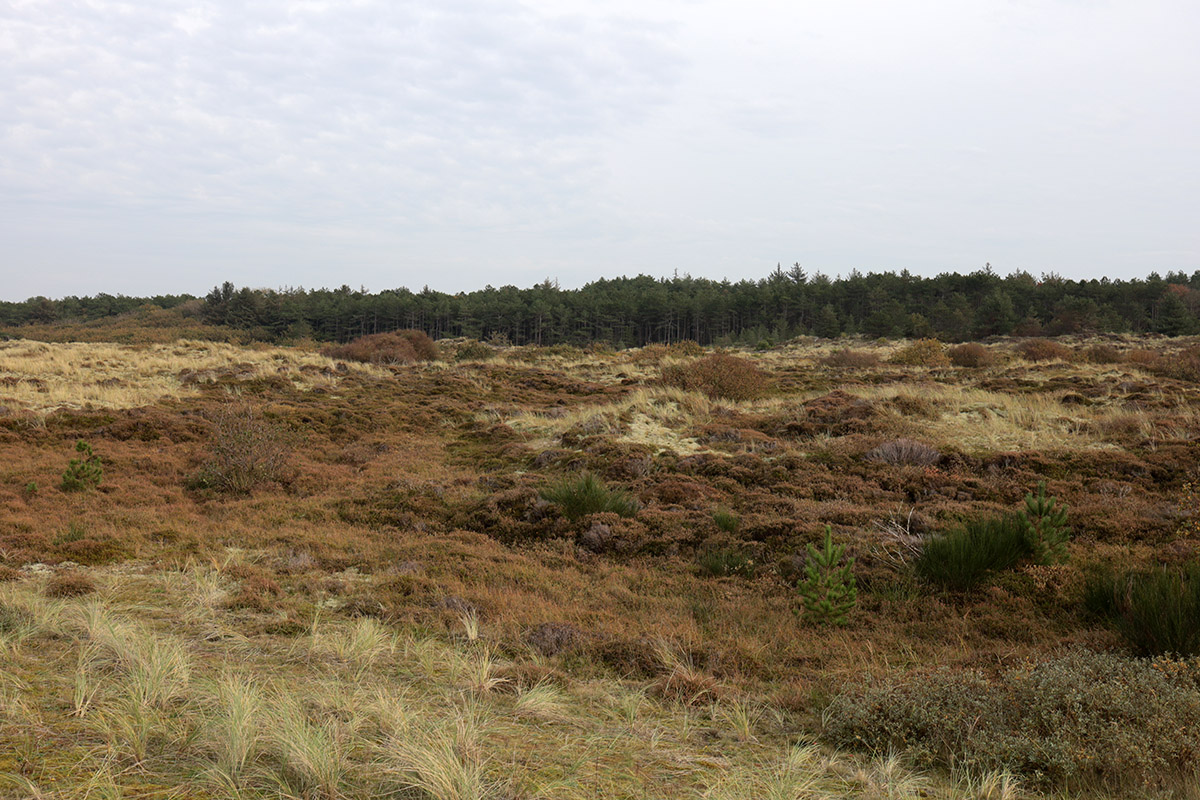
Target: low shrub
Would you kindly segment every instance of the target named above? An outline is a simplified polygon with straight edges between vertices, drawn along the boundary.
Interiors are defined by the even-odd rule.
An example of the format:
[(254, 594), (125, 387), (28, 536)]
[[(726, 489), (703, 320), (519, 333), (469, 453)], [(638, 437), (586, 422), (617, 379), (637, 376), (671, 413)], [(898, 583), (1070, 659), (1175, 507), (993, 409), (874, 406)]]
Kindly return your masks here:
[(62, 476), (61, 487), (63, 491), (81, 491), (95, 488), (101, 483), (103, 472), (101, 459), (93, 451), (92, 447), (86, 442), (81, 440), (76, 443), (75, 451), (79, 453), (81, 457), (71, 459)]
[(974, 519), (957, 528), (928, 539), (914, 563), (918, 576), (925, 581), (949, 589), (964, 591), (978, 584), (989, 572), (1010, 568), (1031, 554), (1024, 520), (1019, 514), (1005, 514)]
[(950, 363), (956, 366), (970, 368), (976, 368), (989, 366), (995, 363), (996, 359), (993, 351), (983, 344), (971, 342), (962, 344), (950, 349), (947, 353)]
[(1161, 567), (1151, 571), (1135, 571), (1118, 574), (1111, 570), (1095, 570), (1085, 578), (1083, 604), (1090, 613), (1107, 621), (1119, 632), (1133, 651), (1141, 656), (1176, 655), (1186, 657), (1200, 656), (1200, 564), (1193, 563), (1178, 567)]
[(231, 494), (246, 494), (259, 485), (286, 480), (290, 471), (291, 437), (286, 431), (262, 418), (258, 410), (246, 403), (233, 403), (221, 408), (215, 415), (215, 426), (209, 445), (209, 457), (189, 483), (192, 488), (210, 489)]
[(1068, 361), (1072, 359), (1074, 353), (1070, 348), (1056, 341), (1045, 339), (1037, 338), (1026, 340), (1017, 345), (1016, 351), (1020, 357), (1028, 361), (1035, 362), (1058, 360)]
[(923, 765), (985, 770), (1006, 769), (1044, 786), (1093, 787), (1098, 784), (1113, 789), (1168, 785), (1191, 772), (1200, 759), (1200, 691), (1195, 662), (1135, 659), (1111, 654), (1076, 651), (1059, 658), (1009, 669), (992, 682), (980, 672), (947, 669), (921, 670), (876, 682), (868, 680), (835, 699), (824, 714), (824, 736), (837, 745), (877, 751), (901, 750)]
[(664, 384), (690, 391), (697, 391), (711, 398), (741, 401), (757, 399), (766, 393), (769, 383), (767, 375), (749, 360), (724, 353), (717, 353), (691, 362), (669, 365), (661, 371), (661, 380)]
[(427, 334), (418, 330), (401, 330), (364, 336), (343, 345), (327, 348), (323, 352), (327, 357), (383, 365), (410, 364), (419, 361), (432, 361), (439, 357), (438, 347)]
[(54, 574), (48, 580), (44, 588), (43, 592), (46, 597), (58, 599), (76, 597), (89, 594), (97, 590), (94, 582), (86, 573), (76, 570), (65, 570)]
[(1082, 360), (1088, 363), (1095, 364), (1111, 364), (1122, 363), (1125, 359), (1124, 353), (1115, 346), (1104, 344), (1090, 346), (1082, 352)]
[(754, 559), (742, 549), (725, 545), (724, 547), (713, 547), (702, 549), (697, 555), (697, 562), (701, 575), (711, 577), (725, 577), (734, 576), (748, 578), (754, 578), (757, 572), (757, 567)]
[(1067, 561), (1066, 543), (1070, 536), (1071, 530), (1067, 525), (1068, 510), (1066, 505), (1059, 505), (1056, 498), (1045, 496), (1046, 487), (1045, 482), (1040, 482), (1037, 495), (1027, 494), (1024, 501), (1025, 507), (1018, 513), (1025, 527), (1027, 544), (1032, 555), (1039, 564), (1051, 564)]
[(865, 458), (868, 462), (897, 465), (930, 466), (937, 464), (941, 459), (941, 454), (937, 449), (919, 442), (905, 438), (902, 438), (881, 444), (866, 453)]
[(458, 347), (454, 354), (454, 360), (457, 362), (484, 361), (490, 360), (496, 357), (497, 353), (496, 349), (482, 342), (475, 340), (469, 340)]
[(948, 364), (949, 360), (945, 351), (944, 345), (936, 339), (927, 338), (916, 341), (904, 347), (889, 357), (889, 363), (912, 366), (942, 366)]
[(594, 513), (610, 512), (626, 517), (634, 516), (640, 508), (637, 500), (624, 491), (608, 489), (595, 475), (586, 472), (574, 478), (567, 478), (556, 486), (542, 491), (541, 496), (546, 500), (559, 506), (566, 517), (573, 521)]
[(821, 359), (821, 363), (828, 367), (851, 368), (868, 368), (878, 366), (880, 362), (878, 355), (866, 351), (843, 348)]

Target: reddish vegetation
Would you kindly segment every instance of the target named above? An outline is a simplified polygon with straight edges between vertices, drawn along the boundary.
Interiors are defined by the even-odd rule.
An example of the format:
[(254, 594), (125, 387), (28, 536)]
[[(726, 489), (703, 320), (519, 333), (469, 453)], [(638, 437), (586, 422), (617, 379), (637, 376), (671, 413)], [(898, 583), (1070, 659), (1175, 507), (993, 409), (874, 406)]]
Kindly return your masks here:
[(417, 330), (403, 330), (386, 333), (374, 334), (361, 337), (343, 345), (327, 348), (324, 353), (333, 358), (384, 365), (399, 365), (410, 364), (420, 361), (431, 361), (438, 358), (438, 347), (424, 332)]

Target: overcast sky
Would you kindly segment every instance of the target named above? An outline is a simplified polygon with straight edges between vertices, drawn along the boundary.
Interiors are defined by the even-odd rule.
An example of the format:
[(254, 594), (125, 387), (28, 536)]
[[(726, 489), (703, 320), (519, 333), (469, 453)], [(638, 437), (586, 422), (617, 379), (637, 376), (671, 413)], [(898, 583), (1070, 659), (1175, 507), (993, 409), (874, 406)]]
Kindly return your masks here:
[(1200, 9), (1195, 1), (913, 0), (605, 0), (341, 0), (337, 2), (139, 0), (0, 0), (0, 297), (202, 292), (227, 279), (239, 285), (462, 290), (556, 279), (565, 287), (625, 274), (761, 278), (779, 262), (829, 274), (906, 269), (922, 274), (977, 270), (1055, 272), (1071, 277), (1127, 277), (1200, 268)]

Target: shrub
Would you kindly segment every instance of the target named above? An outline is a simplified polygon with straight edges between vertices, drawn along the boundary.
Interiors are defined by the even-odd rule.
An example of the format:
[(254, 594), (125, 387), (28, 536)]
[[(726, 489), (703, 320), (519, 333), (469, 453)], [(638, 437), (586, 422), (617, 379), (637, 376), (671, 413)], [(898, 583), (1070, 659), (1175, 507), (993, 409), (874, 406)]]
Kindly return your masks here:
[(1124, 354), (1117, 348), (1111, 345), (1102, 344), (1092, 346), (1083, 351), (1082, 357), (1085, 362), (1095, 364), (1111, 364), (1120, 363), (1125, 360)]
[(383, 365), (409, 364), (419, 361), (435, 361), (439, 356), (437, 345), (422, 331), (412, 329), (363, 336), (343, 345), (327, 348), (323, 352), (327, 357)]
[(1024, 519), (1016, 513), (976, 519), (927, 540), (915, 562), (916, 573), (925, 581), (953, 590), (966, 590), (980, 582), (987, 573), (1012, 567), (1030, 553)]
[(866, 460), (875, 463), (899, 465), (931, 466), (937, 464), (941, 459), (941, 455), (938, 450), (930, 446), (905, 438), (901, 438), (880, 445), (867, 452), (865, 456)]
[(824, 714), (825, 736), (834, 744), (882, 751), (902, 749), (921, 764), (982, 770), (1007, 769), (1042, 784), (1105, 785), (1116, 789), (1169, 784), (1192, 771), (1200, 756), (1200, 690), (1193, 663), (1135, 659), (1109, 654), (1075, 651), (1057, 659), (1008, 669), (991, 682), (980, 671), (920, 670), (878, 682), (868, 681), (836, 698)]
[(867, 368), (878, 366), (881, 361), (876, 354), (866, 351), (843, 348), (827, 356), (821, 360), (822, 364), (829, 367)]
[(573, 521), (594, 513), (611, 512), (626, 517), (634, 516), (639, 509), (638, 501), (623, 490), (610, 490), (593, 474), (586, 472), (575, 478), (566, 479), (556, 486), (545, 490), (540, 494), (544, 499), (559, 506), (566, 517)]
[(454, 360), (458, 362), (475, 361), (486, 361), (495, 358), (497, 351), (492, 347), (482, 342), (475, 340), (469, 340), (458, 347), (454, 354)]
[(1162, 567), (1148, 572), (1128, 572), (1119, 576), (1111, 570), (1095, 570), (1085, 578), (1083, 599), (1084, 607), (1094, 615), (1110, 622), (1137, 654), (1147, 656), (1174, 654), (1187, 657), (1200, 656), (1200, 564), (1192, 563), (1179, 568)]
[(215, 427), (210, 443), (210, 456), (190, 483), (193, 488), (206, 488), (233, 494), (243, 494), (262, 484), (282, 481), (287, 477), (292, 449), (291, 438), (287, 432), (263, 419), (259, 411), (247, 403), (234, 403), (221, 408), (215, 416)]
[(94, 592), (96, 588), (95, 584), (91, 578), (83, 572), (72, 570), (68, 570), (56, 573), (49, 578), (44, 589), (45, 596), (52, 598), (68, 598), (82, 596)]
[(738, 547), (706, 547), (697, 554), (697, 562), (702, 575), (712, 577), (720, 577), (735, 576), (747, 578), (753, 578), (758, 571), (754, 559)]
[(940, 341), (930, 338), (916, 341), (899, 350), (888, 359), (889, 363), (913, 366), (941, 366), (949, 363), (944, 347)]
[(1035, 362), (1055, 360), (1071, 360), (1073, 353), (1071, 349), (1056, 341), (1045, 339), (1028, 339), (1017, 345), (1016, 351), (1025, 360)]
[(821, 550), (817, 550), (811, 543), (807, 545), (808, 558), (805, 567), (805, 577), (799, 582), (798, 589), (804, 605), (806, 619), (818, 624), (829, 624), (844, 625), (850, 612), (855, 607), (857, 598), (856, 582), (852, 570), (854, 558), (848, 558), (843, 565), (844, 545), (833, 545), (831, 527), (826, 524), (824, 544)]
[(995, 355), (991, 349), (979, 343), (972, 342), (959, 345), (946, 352), (950, 362), (955, 366), (971, 368), (976, 368), (989, 366), (995, 363)]
[(1066, 561), (1068, 556), (1066, 546), (1071, 531), (1067, 524), (1067, 505), (1057, 506), (1057, 498), (1045, 496), (1045, 482), (1039, 482), (1037, 497), (1028, 492), (1025, 498), (1025, 507), (1019, 513), (1025, 527), (1027, 544), (1035, 560), (1041, 564), (1051, 564)]
[(687, 363), (669, 365), (662, 370), (661, 379), (664, 384), (690, 391), (698, 391), (711, 398), (743, 401), (756, 399), (764, 395), (768, 387), (768, 377), (752, 362), (746, 359), (723, 353), (718, 353)]
[(80, 458), (71, 459), (62, 477), (61, 488), (65, 491), (79, 491), (96, 488), (101, 483), (103, 471), (100, 457), (94, 454), (92, 447), (87, 443), (81, 440), (76, 443), (76, 451), (80, 454)]

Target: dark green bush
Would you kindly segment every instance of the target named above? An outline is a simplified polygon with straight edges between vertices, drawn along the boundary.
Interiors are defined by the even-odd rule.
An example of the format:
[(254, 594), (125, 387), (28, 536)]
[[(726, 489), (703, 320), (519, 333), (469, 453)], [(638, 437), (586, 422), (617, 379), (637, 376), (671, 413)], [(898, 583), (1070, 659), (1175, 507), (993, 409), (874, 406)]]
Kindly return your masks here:
[(636, 499), (623, 490), (610, 490), (593, 474), (585, 472), (574, 478), (568, 478), (557, 485), (542, 491), (541, 496), (546, 500), (559, 506), (566, 517), (573, 521), (589, 514), (605, 512), (610, 512), (627, 517), (635, 515), (640, 507)]
[(1114, 789), (1169, 785), (1192, 772), (1200, 759), (1200, 665), (1196, 661), (1152, 660), (1078, 651), (1042, 663), (1011, 668), (992, 681), (979, 672), (947, 669), (921, 670), (875, 682), (868, 680), (835, 699), (824, 714), (825, 736), (834, 744), (881, 752), (901, 750), (923, 765), (985, 770), (1008, 769), (1042, 785), (1056, 784), (1085, 789), (1099, 785)]
[(95, 488), (101, 483), (103, 471), (100, 457), (94, 454), (92, 447), (87, 443), (81, 440), (76, 443), (76, 451), (80, 454), (79, 458), (71, 459), (62, 477), (61, 488), (65, 491), (80, 491)]
[(1085, 577), (1083, 602), (1085, 609), (1095, 616), (1109, 621), (1138, 655), (1149, 656), (1172, 654), (1187, 657), (1200, 656), (1200, 563), (1173, 568), (1163, 567), (1146, 572), (1128, 572), (1120, 575), (1110, 570), (1097, 570)]
[(927, 582), (955, 590), (966, 590), (980, 582), (989, 572), (1010, 568), (1030, 554), (1024, 520), (1017, 513), (980, 518), (969, 521), (961, 526), (927, 540), (915, 562), (917, 575)]

